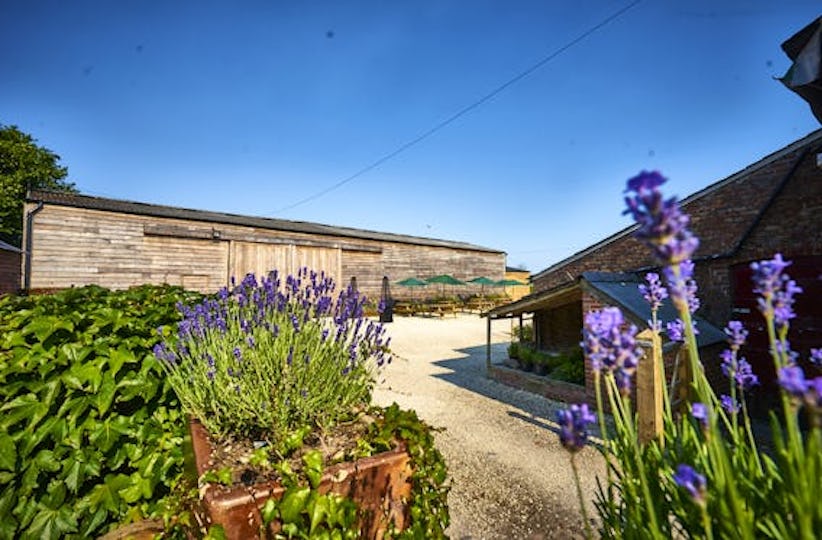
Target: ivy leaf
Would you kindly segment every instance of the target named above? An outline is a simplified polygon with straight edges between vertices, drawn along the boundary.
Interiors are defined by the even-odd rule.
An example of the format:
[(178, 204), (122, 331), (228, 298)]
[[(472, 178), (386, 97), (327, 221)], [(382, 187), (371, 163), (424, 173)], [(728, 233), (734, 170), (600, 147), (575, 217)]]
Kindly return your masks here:
[(138, 360), (136, 356), (130, 351), (123, 347), (118, 347), (117, 349), (111, 351), (106, 359), (109, 369), (106, 371), (110, 372), (111, 376), (115, 378), (124, 364), (129, 363), (136, 363)]
[(82, 364), (86, 357), (92, 352), (92, 348), (79, 343), (73, 342), (64, 344), (60, 348), (60, 356), (64, 356), (70, 365), (77, 364)]
[(94, 397), (94, 401), (98, 411), (101, 416), (107, 412), (113, 400), (116, 390), (116, 384), (112, 374), (107, 372), (103, 377), (102, 382), (97, 392)]
[(9, 513), (4, 513), (3, 518), (0, 522), (0, 538), (7, 539), (14, 539), (17, 535), (18, 521)]
[(94, 513), (86, 523), (85, 519), (82, 524), (85, 529), (82, 536), (86, 538), (90, 538), (97, 535), (92, 534), (106, 519), (109, 512), (104, 508), (100, 506)]
[(114, 513), (118, 512), (121, 502), (121, 498), (119, 492), (129, 486), (131, 482), (130, 478), (126, 475), (122, 474), (107, 474), (103, 483), (95, 485), (90, 494), (83, 498), (81, 502), (81, 507), (90, 509), (103, 508)]
[(309, 508), (310, 526), (309, 534), (313, 533), (319, 525), (321, 523), (326, 519), (329, 513), (329, 501), (328, 497), (324, 495), (316, 498), (313, 505)]
[(210, 525), (207, 532), (203, 540), (228, 540), (224, 529), (221, 525)]
[(22, 329), (22, 335), (34, 334), (39, 342), (44, 342), (56, 331), (60, 329), (64, 329), (70, 332), (74, 330), (74, 326), (72, 322), (59, 317), (51, 316), (43, 316), (35, 318)]
[(20, 448), (20, 454), (27, 457), (44, 440), (51, 435), (54, 428), (59, 422), (61, 419), (53, 415), (44, 422), (35, 430), (22, 440), (23, 443)]
[(305, 473), (309, 480), (310, 486), (316, 489), (318, 487), (322, 477), (323, 469), (323, 460), (322, 453), (316, 449), (305, 454), (302, 459), (305, 465)]
[(39, 505), (40, 508), (28, 528), (23, 538), (56, 540), (65, 536), (69, 533), (77, 531), (77, 522), (70, 507), (63, 506), (55, 510), (48, 508), (43, 505)]
[(63, 460), (63, 472), (61, 476), (69, 490), (73, 493), (77, 493), (79, 489), (88, 478), (98, 476), (100, 472), (101, 461), (99, 452), (86, 447), (85, 449), (75, 450)]
[(29, 393), (18, 397), (0, 407), (0, 410), (3, 414), (0, 423), (0, 427), (4, 431), (8, 431), (10, 427), (14, 425), (22, 419), (28, 419), (37, 416), (37, 412), (40, 405), (38, 397), (34, 394)]
[(295, 487), (287, 490), (280, 504), (280, 515), (284, 524), (291, 523), (298, 523), (301, 514), (305, 508), (306, 502), (311, 492), (310, 487)]
[(11, 436), (4, 432), (0, 432), (0, 468), (11, 471), (15, 469), (17, 454), (15, 443)]
[(266, 527), (273, 521), (276, 519), (277, 515), (278, 505), (276, 500), (272, 498), (269, 498), (260, 510), (263, 521), (263, 526)]
[(108, 418), (102, 422), (90, 422), (92, 429), (88, 434), (89, 442), (95, 445), (101, 452), (106, 453), (116, 444), (122, 435), (128, 434), (130, 430), (128, 417), (118, 416), (113, 418)]

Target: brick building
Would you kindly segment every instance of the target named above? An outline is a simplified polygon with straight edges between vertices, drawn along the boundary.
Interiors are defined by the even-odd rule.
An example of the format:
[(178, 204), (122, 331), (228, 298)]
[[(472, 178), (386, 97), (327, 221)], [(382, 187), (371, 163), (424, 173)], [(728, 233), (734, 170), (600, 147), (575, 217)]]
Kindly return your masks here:
[[(751, 333), (745, 354), (763, 381), (761, 392), (771, 391), (774, 383), (773, 368), (768, 355), (764, 325), (751, 290), (749, 263), (770, 258), (777, 252), (794, 263), (787, 271), (805, 291), (796, 301), (797, 318), (792, 321), (790, 337), (793, 349), (806, 359), (811, 347), (822, 343), (822, 269), (822, 130), (818, 130), (736, 173), (689, 196), (682, 201), (683, 211), (691, 216), (691, 228), (701, 242), (694, 256), (701, 307), (697, 313), (706, 328), (723, 328), (730, 319), (742, 320)], [(580, 341), (583, 312), (604, 305), (618, 305), (639, 326), (648, 318), (639, 306), (632, 306), (626, 297), (608, 295), (599, 284), (607, 273), (628, 273), (634, 276), (616, 280), (637, 285), (645, 272), (659, 270), (649, 250), (632, 236), (637, 226), (631, 226), (543, 270), (532, 277), (534, 293), (518, 301), (491, 311), (490, 319), (514, 317), (532, 313), (537, 346), (550, 350), (568, 348)], [(718, 364), (706, 360), (715, 358), (717, 342), (704, 336), (700, 347), (713, 347), (702, 352), (709, 375), (718, 384)]]
[(21, 250), (0, 240), (0, 295), (10, 293), (18, 292), (20, 282), (21, 260)]

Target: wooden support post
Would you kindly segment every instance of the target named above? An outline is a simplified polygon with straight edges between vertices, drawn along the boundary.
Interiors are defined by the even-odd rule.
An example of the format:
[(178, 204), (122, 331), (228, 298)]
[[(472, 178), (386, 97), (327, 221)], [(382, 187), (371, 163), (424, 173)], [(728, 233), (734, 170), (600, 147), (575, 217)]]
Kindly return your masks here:
[(683, 412), (686, 408), (691, 396), (693, 377), (691, 372), (688, 349), (687, 345), (683, 344), (676, 353), (677, 357), (676, 368), (674, 375), (676, 377), (671, 398), (672, 400), (672, 410)]
[(491, 316), (486, 317), (487, 322), (486, 345), (486, 374), (490, 376), (491, 360)]
[(663, 432), (663, 383), (661, 374), (662, 354), (661, 340), (658, 334), (646, 329), (637, 336), (639, 345), (643, 348), (644, 354), (638, 364), (636, 377), (637, 391), (638, 436), (641, 444), (657, 438), (661, 439)]

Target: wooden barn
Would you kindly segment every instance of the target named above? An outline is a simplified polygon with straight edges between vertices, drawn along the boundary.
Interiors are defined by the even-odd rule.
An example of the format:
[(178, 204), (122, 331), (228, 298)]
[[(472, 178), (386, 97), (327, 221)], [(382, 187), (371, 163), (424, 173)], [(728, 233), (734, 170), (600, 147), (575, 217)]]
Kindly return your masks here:
[[(24, 240), (30, 248), (23, 265), (22, 288), (26, 290), (52, 290), (92, 284), (118, 289), (145, 283), (167, 283), (205, 292), (214, 291), (227, 284), (232, 276), (241, 278), (250, 271), (260, 275), (276, 268), (282, 274), (291, 273), (304, 266), (329, 274), (340, 284), (346, 285), (354, 277), (360, 291), (372, 298), (379, 298), (384, 275), (393, 283), (410, 276), (427, 277), (447, 273), (465, 281), (480, 275), (502, 280), (505, 270), (505, 252), (466, 243), (302, 222), (188, 209), (48, 191), (32, 191), (28, 194), (24, 215)], [(392, 293), (402, 293), (399, 287), (392, 287)]]

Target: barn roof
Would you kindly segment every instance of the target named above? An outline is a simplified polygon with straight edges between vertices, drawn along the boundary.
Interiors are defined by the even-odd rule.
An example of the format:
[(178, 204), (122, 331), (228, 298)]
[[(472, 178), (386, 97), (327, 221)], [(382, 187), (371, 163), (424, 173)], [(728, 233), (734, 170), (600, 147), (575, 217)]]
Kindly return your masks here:
[(184, 208), (61, 192), (42, 190), (32, 190), (27, 195), (27, 201), (80, 208), (146, 216), (189, 220), (252, 227), (263, 229), (370, 240), (463, 250), (496, 253), (505, 253), (502, 251), (468, 243), (438, 239), (382, 232), (308, 222), (259, 217)]

